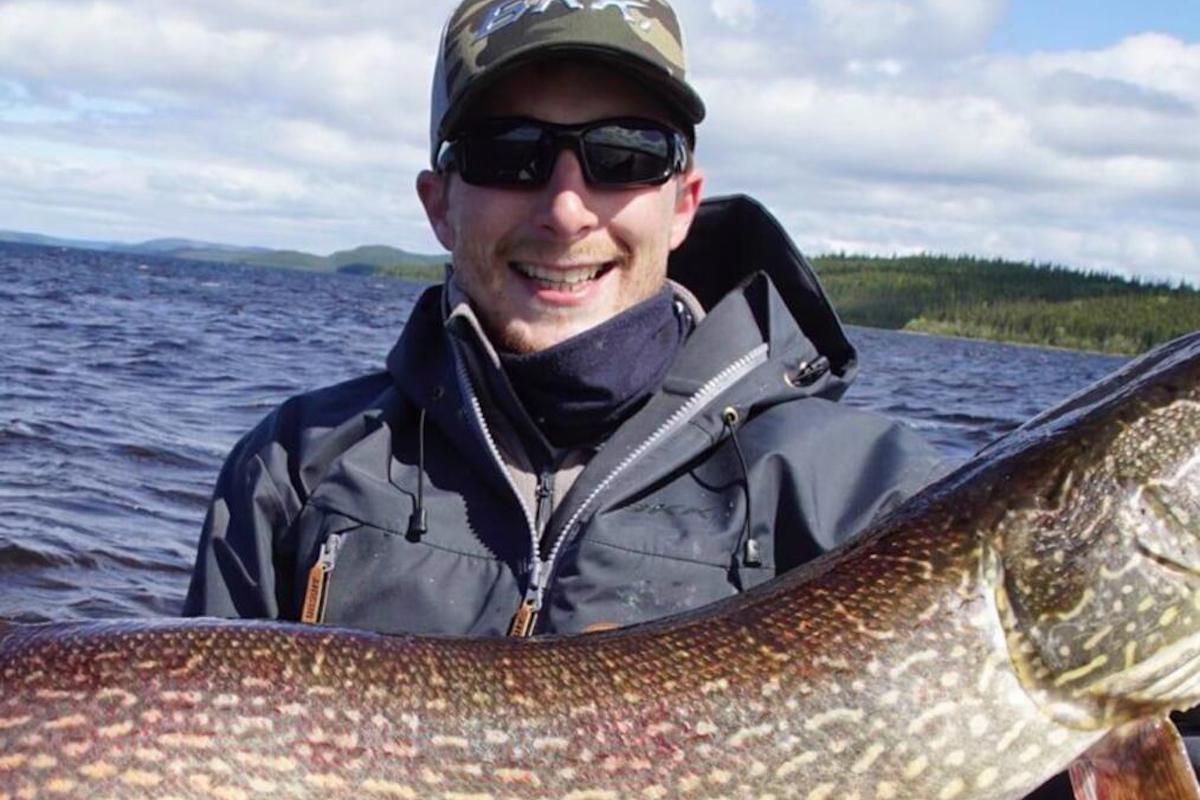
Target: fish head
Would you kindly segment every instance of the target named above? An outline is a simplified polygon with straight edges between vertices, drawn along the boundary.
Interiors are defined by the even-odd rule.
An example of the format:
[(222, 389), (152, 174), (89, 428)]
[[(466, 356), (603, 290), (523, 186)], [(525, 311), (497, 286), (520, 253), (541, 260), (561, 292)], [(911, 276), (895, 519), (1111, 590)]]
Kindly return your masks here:
[(1200, 333), (1157, 349), (1030, 428), (1027, 435), (1042, 442), (1028, 449), (1028, 458), (1011, 460), (1011, 479), (1031, 485), (1024, 502), (1003, 515), (993, 540), (998, 562), (997, 601), (1009, 653), (1026, 689), (1058, 721), (1082, 728), (1100, 728), (1132, 718), (1200, 705)]

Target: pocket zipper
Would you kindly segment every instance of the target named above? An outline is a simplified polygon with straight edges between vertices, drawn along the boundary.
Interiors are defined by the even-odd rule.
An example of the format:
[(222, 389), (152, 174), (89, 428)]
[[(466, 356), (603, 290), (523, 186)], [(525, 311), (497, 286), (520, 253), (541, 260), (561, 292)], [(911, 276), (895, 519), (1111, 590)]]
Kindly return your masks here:
[(301, 618), (302, 623), (320, 624), (324, 621), (328, 596), (330, 576), (336, 564), (336, 559), (344, 538), (342, 534), (333, 534), (321, 546), (317, 560), (309, 572), (305, 597)]

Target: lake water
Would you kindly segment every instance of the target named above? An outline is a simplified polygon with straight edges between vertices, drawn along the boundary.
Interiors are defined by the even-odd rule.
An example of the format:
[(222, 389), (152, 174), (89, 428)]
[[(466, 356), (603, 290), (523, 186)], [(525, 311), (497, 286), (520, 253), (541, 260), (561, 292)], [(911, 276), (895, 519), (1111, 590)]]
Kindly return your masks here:
[[(40, 621), (178, 613), (208, 497), (223, 458), (237, 438), (288, 395), (379, 369), (422, 287), (395, 280), (193, 263), (151, 257), (0, 244), (0, 619)], [(895, 416), (916, 427), (952, 459), (959, 459), (1120, 365), (1120, 358), (851, 328), (851, 337), (861, 352), (862, 376), (845, 401)]]

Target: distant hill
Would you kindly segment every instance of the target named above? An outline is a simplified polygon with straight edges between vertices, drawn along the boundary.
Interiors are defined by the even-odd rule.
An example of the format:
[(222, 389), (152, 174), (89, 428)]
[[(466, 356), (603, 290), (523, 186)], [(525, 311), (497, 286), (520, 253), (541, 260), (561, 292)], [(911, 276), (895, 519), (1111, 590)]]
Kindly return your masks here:
[(276, 250), (260, 247), (247, 247), (177, 238), (162, 238), (139, 243), (127, 243), (65, 239), (24, 232), (0, 231), (0, 241), (116, 252), (153, 254), (189, 260), (321, 271), (346, 271), (361, 274), (378, 274), (417, 280), (441, 280), (446, 256), (419, 254), (384, 245), (367, 245), (322, 256), (295, 250)]
[(1168, 340), (1200, 328), (1200, 291), (1181, 285), (1131, 280), (1107, 274), (1081, 272), (1064, 267), (968, 257), (931, 256), (889, 257), (830, 255), (811, 260), (841, 319), (854, 324), (927, 333), (1124, 354), (1140, 353)]
[[(1126, 279), (1107, 274), (1082, 272), (1060, 266), (952, 256), (874, 257), (841, 254), (815, 257), (811, 260), (840, 317), (849, 323), (873, 327), (1126, 354), (1138, 353), (1177, 336), (1200, 329), (1200, 291), (1186, 286)], [(0, 241), (159, 255), (192, 260), (394, 277), (427, 282), (442, 280), (447, 256), (418, 254), (384, 245), (366, 245), (324, 256), (298, 251), (236, 246), (183, 239), (159, 239), (135, 244), (61, 239), (36, 234), (0, 231)]]

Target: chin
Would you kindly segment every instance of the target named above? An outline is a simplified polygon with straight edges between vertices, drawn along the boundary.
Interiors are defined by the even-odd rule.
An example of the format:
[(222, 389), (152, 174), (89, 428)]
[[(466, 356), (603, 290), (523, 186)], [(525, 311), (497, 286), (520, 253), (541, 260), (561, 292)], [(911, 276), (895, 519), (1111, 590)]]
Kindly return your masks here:
[(524, 323), (510, 324), (501, 328), (493, 338), (497, 347), (510, 353), (527, 354), (549, 349), (595, 326), (598, 322), (573, 322), (567, 323), (528, 325)]

